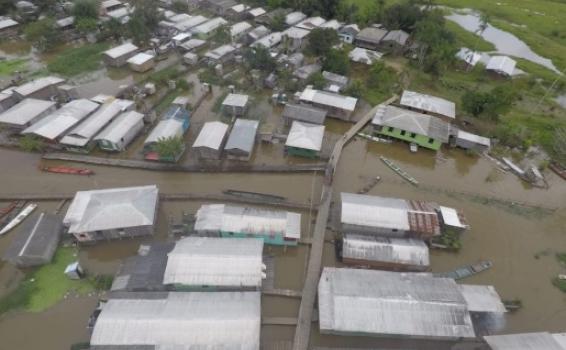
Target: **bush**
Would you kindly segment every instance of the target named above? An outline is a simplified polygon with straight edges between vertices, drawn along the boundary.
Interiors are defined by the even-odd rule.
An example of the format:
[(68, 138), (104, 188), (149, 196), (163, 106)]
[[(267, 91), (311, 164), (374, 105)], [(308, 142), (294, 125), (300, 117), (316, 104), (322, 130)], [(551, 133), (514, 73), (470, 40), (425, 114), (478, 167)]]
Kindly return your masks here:
[(331, 49), (323, 59), (323, 69), (337, 74), (346, 75), (348, 74), (350, 67), (350, 61), (348, 55), (346, 51), (342, 49)]
[(172, 10), (175, 12), (184, 13), (182, 12), (187, 13), (189, 10), (188, 4), (185, 1), (181, 0), (176, 0), (172, 2)]
[(39, 138), (33, 135), (28, 135), (23, 136), (19, 140), (19, 145), (24, 151), (31, 152), (42, 152), (45, 148), (46, 146), (44, 142)]
[(337, 33), (334, 29), (326, 28), (317, 28), (312, 30), (309, 36), (308, 44), (307, 48), (307, 52), (315, 56), (326, 56), (334, 45), (338, 44), (339, 40)]
[(48, 17), (43, 19), (33, 22), (28, 23), (24, 29), (24, 33), (27, 40), (33, 44), (38, 50), (43, 51), (49, 50), (53, 48), (60, 43), (61, 38), (58, 31), (55, 26), (55, 22), (53, 18)]
[(492, 120), (498, 120), (500, 115), (506, 113), (511, 107), (517, 97), (513, 90), (503, 86), (499, 86), (488, 92), (467, 91), (462, 97), (462, 108), (475, 117), (483, 117)]
[(85, 19), (91, 19), (98, 20), (98, 5), (97, 1), (93, 0), (75, 0), (72, 13), (76, 20)]
[(313, 85), (314, 89), (320, 90), (324, 88), (326, 85), (326, 81), (323, 76), (321, 72), (317, 72), (312, 74), (307, 78), (307, 84), (312, 85)]
[(361, 98), (364, 90), (364, 87), (362, 81), (358, 80), (353, 80), (348, 87), (345, 92), (345, 94), (353, 97), (360, 98)]

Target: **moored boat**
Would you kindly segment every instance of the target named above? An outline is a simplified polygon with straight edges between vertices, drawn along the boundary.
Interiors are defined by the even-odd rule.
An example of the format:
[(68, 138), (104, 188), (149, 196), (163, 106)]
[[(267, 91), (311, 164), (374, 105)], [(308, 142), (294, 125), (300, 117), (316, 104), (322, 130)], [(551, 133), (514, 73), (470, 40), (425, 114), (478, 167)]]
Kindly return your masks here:
[(37, 208), (37, 204), (33, 203), (28, 205), (24, 208), (24, 209), (20, 211), (14, 219), (13, 219), (5, 226), (0, 231), (0, 235), (2, 235), (8, 232), (12, 229), (14, 228), (22, 222), (26, 218)]
[(437, 277), (451, 278), (457, 280), (472, 276), (488, 269), (492, 267), (492, 262), (488, 260), (484, 260), (476, 263), (461, 267), (449, 272), (439, 273), (433, 273)]
[(95, 173), (92, 170), (83, 168), (79, 168), (64, 166), (45, 166), (47, 167), (42, 167), (41, 170), (48, 172), (62, 174), (83, 175), (92, 175)]
[(386, 165), (400, 176), (412, 184), (416, 186), (418, 186), (418, 181), (413, 177), (409, 174), (400, 168), (394, 163), (390, 160), (382, 156), (380, 156), (380, 158)]

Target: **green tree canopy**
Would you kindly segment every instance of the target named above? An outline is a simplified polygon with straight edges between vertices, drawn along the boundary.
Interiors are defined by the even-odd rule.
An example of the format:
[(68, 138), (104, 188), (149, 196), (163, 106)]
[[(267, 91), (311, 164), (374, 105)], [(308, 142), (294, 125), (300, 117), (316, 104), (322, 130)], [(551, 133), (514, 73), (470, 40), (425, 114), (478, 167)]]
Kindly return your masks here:
[(252, 69), (258, 69), (265, 72), (270, 72), (274, 70), (276, 66), (276, 64), (269, 51), (267, 48), (260, 46), (253, 48), (247, 48), (244, 52), (244, 58), (248, 65)]
[(347, 52), (343, 49), (336, 49), (332, 48), (323, 59), (323, 64), (322, 66), (324, 70), (332, 72), (338, 74), (344, 75), (348, 74), (350, 67), (350, 61)]
[(513, 90), (503, 86), (500, 86), (486, 92), (468, 91), (462, 97), (462, 106), (463, 110), (475, 117), (479, 117), (494, 120), (498, 120), (500, 115), (508, 112), (516, 98), (516, 94)]
[(74, 3), (72, 13), (76, 20), (84, 19), (85, 18), (97, 20), (98, 16), (98, 2), (95, 0), (76, 0)]
[(317, 56), (326, 56), (334, 45), (338, 44), (339, 40), (337, 33), (334, 29), (326, 28), (317, 28), (312, 30), (309, 36), (307, 51), (312, 55)]
[(162, 17), (162, 16), (158, 10), (157, 1), (151, 0), (136, 0), (133, 2), (135, 9), (128, 24), (129, 33), (135, 42), (139, 44), (143, 44), (148, 42), (152, 34), (157, 28), (158, 24)]
[(184, 143), (181, 137), (171, 137), (167, 138), (163, 138), (159, 139), (157, 143), (154, 145), (154, 149), (159, 155), (160, 159), (171, 160), (176, 159), (183, 151), (185, 147)]
[(383, 4), (381, 4), (381, 11), (383, 11), (383, 23), (389, 30), (400, 29), (411, 33), (415, 28), (416, 24), (423, 18), (423, 13), (419, 6), (418, 6), (412, 2), (407, 1), (401, 3), (395, 4), (383, 10)]
[(174, 12), (178, 12), (183, 13), (183, 12), (187, 13), (189, 9), (189, 7), (186, 1), (184, 0), (176, 0), (172, 2), (172, 9)]
[(440, 10), (432, 10), (427, 12), (425, 16), (417, 23), (416, 28), (414, 32), (414, 36), (419, 46), (418, 51), (418, 56), (419, 66), (426, 72), (436, 75), (441, 74), (448, 66), (454, 62), (457, 49), (453, 33), (448, 30), (445, 25), (445, 20)]
[(285, 16), (281, 13), (277, 13), (272, 19), (270, 23), (270, 26), (273, 31), (281, 31), (285, 29), (286, 24), (285, 20)]
[(41, 51), (45, 51), (51, 49), (57, 45), (60, 41), (60, 36), (58, 31), (55, 26), (55, 20), (49, 16), (45, 18), (37, 21), (31, 22), (27, 24), (24, 30), (25, 35), (27, 40), (31, 42), (37, 49)]
[(316, 72), (312, 74), (307, 78), (307, 84), (312, 85), (313, 85), (314, 89), (321, 90), (325, 87), (327, 83), (323, 76), (321, 72)]

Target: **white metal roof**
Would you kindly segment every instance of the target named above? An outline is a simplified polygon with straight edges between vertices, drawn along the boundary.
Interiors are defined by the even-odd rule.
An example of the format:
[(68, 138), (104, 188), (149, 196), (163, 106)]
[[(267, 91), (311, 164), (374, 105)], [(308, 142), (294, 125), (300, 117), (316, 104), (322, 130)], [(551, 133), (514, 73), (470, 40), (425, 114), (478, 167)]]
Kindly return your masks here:
[(333, 19), (326, 22), (325, 22), (318, 27), (323, 28), (329, 28), (333, 29), (337, 31), (342, 27), (342, 23), (336, 20), (337, 19)]
[(489, 138), (474, 134), (462, 130), (458, 130), (457, 134), (457, 138), (471, 142), (489, 147), (491, 146), (491, 143)]
[(141, 65), (155, 58), (153, 57), (155, 56), (145, 53), (139, 53), (135, 55), (127, 60), (127, 63), (135, 65)]
[(384, 55), (381, 53), (376, 51), (370, 50), (363, 48), (356, 47), (349, 53), (349, 57), (352, 61), (360, 63), (364, 63), (370, 66), (374, 62), (380, 59)]
[(231, 93), (227, 95), (227, 96), (222, 103), (222, 105), (228, 106), (239, 107), (244, 107), (248, 104), (249, 97), (248, 95)]
[(252, 27), (252, 25), (250, 23), (243, 21), (235, 24), (230, 27), (230, 32), (231, 36), (235, 36), (247, 31), (251, 29)]
[(226, 20), (220, 17), (216, 17), (203, 23), (192, 29), (191, 30), (192, 32), (202, 34), (207, 34), (211, 32), (228, 23)]
[(476, 52), (471, 50), (467, 48), (462, 48), (457, 52), (456, 57), (459, 59), (464, 61), (468, 64), (472, 66), (474, 66), (481, 60), (482, 56), (479, 52)]
[(55, 139), (77, 124), (97, 109), (99, 105), (89, 100), (84, 99), (80, 99), (69, 102), (59, 109), (55, 111), (24, 130), (21, 134), (34, 134), (51, 140)]
[(19, 86), (13, 90), (15, 92), (24, 97), (28, 96), (32, 94), (50, 86), (59, 84), (65, 82), (64, 79), (52, 76), (45, 77), (39, 78), (32, 81)]
[(401, 45), (405, 45), (409, 37), (409, 34), (402, 30), (391, 30), (384, 36), (382, 40), (385, 41), (393, 41)]
[(106, 1), (102, 1), (101, 6), (106, 9), (106, 8), (122, 5), (124, 4), (121, 1), (117, 0), (104, 0)]
[(345, 234), (343, 239), (342, 254), (343, 258), (349, 258), (358, 260), (373, 261), (396, 264), (418, 266), (426, 268), (430, 265), (429, 250), (428, 246), (421, 240), (413, 239), (391, 238), (352, 234)]
[(1, 30), (12, 27), (17, 26), (19, 23), (12, 19), (8, 17), (0, 17), (0, 30)]
[(539, 332), (535, 333), (527, 333), (515, 334), (501, 335), (485, 336), (484, 339), (489, 345), (492, 350), (566, 350), (566, 346), (562, 345), (559, 341), (560, 336), (555, 334), (551, 334), (547, 332)]
[(41, 114), (55, 106), (55, 102), (40, 100), (31, 98), (27, 98), (0, 114), (0, 123), (3, 123), (12, 125), (23, 126), (34, 119)]
[(241, 150), (250, 153), (253, 151), (256, 136), (259, 123), (257, 120), (253, 120), (238, 118), (235, 122), (233, 126), (225, 146), (225, 150)]
[(306, 19), (295, 25), (296, 27), (308, 30), (311, 30), (317, 28), (325, 23), (326, 21), (324, 18), (320, 17), (311, 17)]
[(206, 57), (213, 60), (218, 60), (225, 56), (226, 55), (231, 53), (235, 51), (237, 49), (233, 46), (228, 44), (215, 48), (214, 50), (209, 51), (205, 54), (205, 58)]
[(119, 19), (121, 19), (127, 16), (129, 16), (130, 12), (130, 9), (127, 7), (123, 7), (107, 12), (107, 15), (112, 18)]
[(75, 17), (73, 16), (69, 16), (56, 21), (56, 25), (60, 28), (63, 28), (74, 24), (75, 20)]
[(409, 225), (408, 212), (410, 208), (405, 200), (401, 199), (348, 193), (341, 193), (341, 222), (344, 224), (377, 227), (404, 230), (409, 230)]
[(231, 10), (237, 13), (241, 13), (244, 12), (250, 8), (248, 5), (242, 4), (237, 4), (233, 6), (232, 5)]
[(206, 41), (204, 40), (193, 38), (180, 45), (182, 46), (181, 47), (188, 51), (195, 49), (202, 46), (206, 44)]
[(462, 284), (458, 286), (466, 302), (469, 311), (475, 312), (498, 313), (503, 314), (507, 311), (501, 300), (499, 295), (493, 286), (485, 285), (468, 285)]
[(455, 104), (452, 102), (442, 98), (438, 97), (411, 91), (405, 90), (402, 95), (400, 102), (401, 105), (418, 109), (422, 111), (430, 112), (438, 114), (449, 117), (455, 119)]
[(213, 122), (208, 122), (204, 124), (195, 141), (192, 147), (204, 147), (214, 149), (219, 151), (221, 147), (229, 126), (224, 123), (215, 121)]
[(286, 146), (317, 151), (321, 151), (324, 136), (325, 126), (321, 125), (306, 123), (298, 121), (293, 121), (293, 122), (286, 141)]
[(172, 37), (172, 40), (179, 43), (191, 38), (192, 34), (190, 33), (182, 32)]
[(353, 97), (322, 91), (316, 90), (310, 88), (306, 88), (301, 94), (300, 99), (304, 101), (328, 106), (345, 110), (350, 111), (354, 111), (357, 103), (357, 99)]
[(269, 49), (270, 48), (277, 45), (281, 42), (282, 38), (282, 33), (280, 32), (275, 32), (270, 34), (269, 34), (262, 37), (250, 45), (253, 47), (262, 46)]
[(165, 299), (111, 299), (105, 304), (95, 325), (90, 342), (92, 346), (152, 346), (160, 350), (209, 350), (220, 349), (259, 350), (261, 319), (261, 296), (259, 292), (217, 292), (213, 293), (199, 292), (185, 293), (184, 292), (169, 293)]
[(248, 13), (254, 17), (257, 17), (262, 15), (266, 13), (266, 12), (263, 8), (259, 7), (255, 8), (254, 8), (248, 11)]
[(79, 233), (142, 226), (154, 225), (155, 214), (158, 198), (158, 188), (154, 185), (148, 186), (130, 187), (85, 191), (77, 192), (67, 211), (63, 223), (69, 227), (69, 233)]
[(118, 143), (132, 128), (143, 120), (144, 115), (135, 111), (129, 111), (122, 114), (113, 120), (101, 133), (96, 136), (95, 140), (105, 140), (114, 143)]
[(285, 19), (285, 23), (289, 26), (292, 26), (298, 23), (307, 17), (304, 13), (297, 11), (293, 12), (292, 12), (286, 15)]
[(474, 328), (465, 301), (453, 279), (436, 278), (424, 273), (401, 273), (371, 270), (326, 268), (323, 270), (318, 289), (319, 305), (319, 323), (321, 331), (357, 335), (374, 335), (411, 336), (417, 338), (457, 339), (475, 337)]
[(166, 139), (176, 137), (182, 137), (184, 133), (183, 121), (176, 119), (167, 119), (159, 121), (159, 122), (149, 135), (144, 142), (144, 145), (147, 145), (158, 142), (161, 139)]
[(464, 228), (469, 228), (467, 227), (469, 226), (461, 221), (457, 210), (453, 208), (442, 206), (440, 206), (440, 212), (443, 219), (444, 224), (455, 227)]
[(186, 21), (192, 18), (193, 17), (185, 13), (180, 13), (182, 14), (176, 14), (168, 18), (168, 20), (175, 23), (179, 23), (185, 21)]
[(269, 33), (270, 31), (268, 28), (262, 25), (261, 25), (248, 32), (250, 33), (246, 34), (252, 38), (252, 40), (256, 40), (263, 37)]
[(488, 70), (492, 70), (504, 75), (511, 76), (514, 74), (515, 69), (516, 65), (516, 61), (506, 56), (492, 56), (488, 62), (486, 68)]
[(105, 55), (111, 58), (115, 59), (125, 55), (130, 54), (138, 50), (138, 47), (131, 43), (126, 43), (119, 46), (110, 49), (104, 52), (104, 56)]
[(66, 135), (61, 139), (60, 143), (68, 145), (80, 146), (84, 146), (113, 119), (121, 113), (127, 106), (126, 101), (132, 106), (133, 101), (122, 100), (116, 99), (109, 103), (103, 105), (87, 119), (76, 127), (74, 128)]
[(189, 30), (206, 22), (209, 20), (208, 18), (200, 15), (197, 15), (183, 21), (175, 25), (175, 28), (181, 31), (184, 31)]
[(310, 34), (310, 31), (308, 30), (296, 27), (291, 27), (282, 32), (283, 35), (293, 39), (300, 39), (304, 38)]
[(195, 237), (187, 237), (178, 241), (173, 249), (169, 254), (163, 280), (163, 284), (178, 284), (190, 286), (252, 287), (261, 288), (263, 271), (262, 255), (263, 247), (263, 240), (255, 238), (229, 239), (223, 238)]
[(298, 240), (300, 238), (301, 214), (291, 212), (261, 209), (220, 204), (214, 204), (210, 205), (204, 205), (198, 210), (196, 215), (195, 230), (200, 231), (213, 231), (236, 232), (250, 234), (282, 234), (285, 238), (289, 238)]

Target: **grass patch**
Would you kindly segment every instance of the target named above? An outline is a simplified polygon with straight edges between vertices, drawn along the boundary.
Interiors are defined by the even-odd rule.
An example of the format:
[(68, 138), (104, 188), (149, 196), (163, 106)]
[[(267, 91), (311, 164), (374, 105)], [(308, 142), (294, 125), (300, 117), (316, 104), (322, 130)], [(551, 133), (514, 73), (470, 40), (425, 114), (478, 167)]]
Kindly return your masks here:
[(566, 265), (566, 253), (562, 252), (564, 253), (557, 253), (556, 256), (557, 260), (562, 264)]
[(80, 294), (84, 294), (96, 290), (92, 280), (87, 279), (79, 280), (71, 280), (64, 274), (64, 270), (67, 265), (76, 260), (75, 249), (71, 248), (59, 248), (56, 253), (53, 260), (50, 264), (40, 267), (27, 275), (25, 280), (12, 292), (0, 299), (0, 314), (15, 309), (22, 309), (32, 312), (40, 312), (54, 305), (62, 299), (68, 292), (73, 291)]
[(22, 69), (27, 61), (26, 59), (15, 59), (11, 60), (6, 60), (0, 61), (0, 76), (4, 76), (13, 74), (13, 73)]
[(95, 44), (88, 44), (84, 46), (76, 48), (70, 48), (63, 51), (54, 58), (47, 66), (47, 67), (50, 72), (59, 74), (64, 76), (69, 77), (96, 70), (101, 66), (101, 54), (108, 49), (110, 45), (107, 43), (97, 43)]
[(566, 293), (566, 280), (562, 280), (557, 277), (556, 277), (552, 279), (552, 281), (553, 285), (559, 289), (563, 292)]
[(455, 36), (458, 46), (465, 47), (477, 51), (484, 51), (482, 52), (494, 51), (496, 50), (495, 46), (491, 43), (485, 40), (479, 36), (473, 33), (469, 32), (456, 23), (449, 20), (446, 21), (446, 26)]

